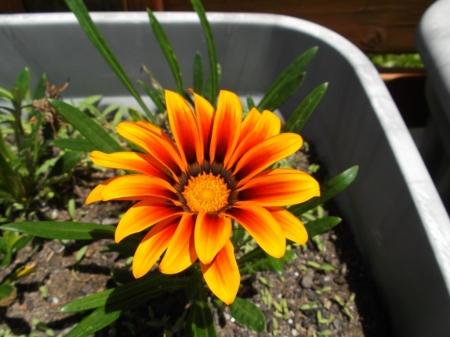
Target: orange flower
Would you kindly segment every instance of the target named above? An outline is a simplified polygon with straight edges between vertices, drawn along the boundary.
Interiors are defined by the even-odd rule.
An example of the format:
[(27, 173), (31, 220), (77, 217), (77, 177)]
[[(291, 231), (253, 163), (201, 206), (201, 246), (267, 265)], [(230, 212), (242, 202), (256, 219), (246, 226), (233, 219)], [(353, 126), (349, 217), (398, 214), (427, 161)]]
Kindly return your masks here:
[(120, 123), (117, 128), (119, 134), (140, 147), (146, 154), (134, 152), (123, 152), (108, 154), (97, 151), (91, 152), (91, 159), (96, 165), (133, 171), (138, 173), (108, 179), (94, 189), (86, 199), (87, 204), (101, 200), (138, 200), (136, 204), (129, 209), (120, 220), (115, 235), (116, 243), (132, 234), (150, 229), (138, 247), (133, 260), (132, 270), (135, 277), (139, 278), (147, 273), (165, 251), (158, 268), (163, 274), (174, 274), (183, 271), (199, 259), (204, 279), (213, 293), (228, 305), (233, 302), (240, 284), (240, 276), (230, 237), (233, 219), (247, 230), (264, 251), (276, 258), (280, 258), (285, 254), (286, 238), (301, 244), (307, 241), (307, 233), (302, 223), (282, 206), (298, 204), (320, 194), (317, 181), (304, 172), (292, 169), (264, 169), (299, 150), (303, 141), (299, 135), (290, 133), (280, 134), (280, 119), (270, 111), (259, 112), (253, 108), (242, 121), (242, 108), (238, 97), (233, 92), (220, 91), (217, 111), (201, 96), (194, 94), (195, 114), (188, 103), (178, 94), (166, 90), (165, 95), (169, 121), (175, 142), (159, 128), (145, 121)]

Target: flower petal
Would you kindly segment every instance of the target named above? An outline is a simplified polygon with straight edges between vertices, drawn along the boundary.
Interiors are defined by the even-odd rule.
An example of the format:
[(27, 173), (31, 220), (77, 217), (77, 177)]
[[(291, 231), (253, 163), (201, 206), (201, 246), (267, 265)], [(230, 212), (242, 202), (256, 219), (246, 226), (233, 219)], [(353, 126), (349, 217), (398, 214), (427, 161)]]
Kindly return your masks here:
[(256, 205), (248, 204), (240, 205), (238, 201), (232, 208), (226, 211), (229, 216), (241, 224), (249, 233), (263, 250), (275, 258), (279, 258), (283, 257), (285, 253), (286, 243), (285, 237), (281, 227), (267, 209)]
[(162, 273), (167, 274), (173, 274), (178, 273), (186, 269), (196, 261), (198, 257), (195, 250), (194, 237), (194, 231), (196, 218), (195, 214), (188, 213), (183, 215), (180, 221), (177, 229), (168, 247), (164, 257), (160, 263), (159, 268)]
[(186, 166), (182, 160), (179, 152), (171, 140), (166, 137), (162, 136), (162, 130), (157, 133), (152, 131), (155, 127), (150, 127), (146, 124), (129, 122), (121, 122), (117, 127), (117, 132), (123, 137), (142, 148), (146, 152), (151, 155), (172, 172), (175, 176), (179, 176)]
[(134, 175), (127, 175), (118, 177), (113, 181), (110, 182), (104, 189), (102, 193), (103, 202), (104, 201), (123, 198), (127, 198), (131, 200), (141, 200), (146, 197), (159, 197), (177, 201), (178, 199), (175, 193), (176, 191), (168, 182), (160, 178), (139, 174)]
[(228, 240), (224, 247), (219, 251), (212, 263), (206, 265), (200, 262), (201, 269), (206, 282), (211, 291), (221, 300), (229, 306), (234, 300), (238, 291), (240, 283), (240, 276), (238, 267), (234, 253), (234, 248), (230, 240)]
[(291, 213), (285, 209), (281, 207), (272, 207), (268, 209), (274, 218), (275, 218), (282, 228), (286, 238), (299, 244), (305, 244), (308, 240), (308, 234), (305, 227), (301, 221), (295, 216)]
[(139, 202), (130, 208), (123, 216), (120, 220), (117, 228), (115, 232), (115, 240), (117, 243), (129, 235), (140, 232), (163, 220), (179, 215), (180, 216), (184, 211), (180, 208), (169, 204), (166, 200), (159, 198), (154, 198), (150, 197)]
[(292, 205), (304, 202), (315, 196), (320, 196), (320, 188), (318, 183), (313, 177), (306, 173), (298, 170), (290, 169), (273, 169), (264, 171), (251, 179), (242, 187), (239, 190), (238, 199), (241, 203), (247, 201), (262, 206), (281, 206)]
[(210, 162), (214, 161), (226, 164), (234, 151), (240, 135), (242, 120), (242, 108), (241, 103), (236, 94), (222, 90), (219, 95), (218, 106), (214, 116), (213, 126), (211, 138), (210, 151)]
[(211, 128), (212, 118), (214, 111), (213, 107), (206, 99), (201, 96), (194, 93), (194, 97), (195, 109), (197, 120), (197, 124), (200, 136), (201, 143), (203, 147), (204, 157), (207, 160), (209, 160), (209, 153), (211, 132)]
[(230, 237), (232, 228), (231, 223), (231, 218), (220, 216), (216, 214), (211, 214), (202, 212), (198, 214), (195, 227), (195, 248), (200, 261), (206, 264), (210, 263), (216, 255), (223, 247)]
[(140, 243), (134, 255), (132, 266), (132, 271), (135, 278), (139, 278), (147, 274), (167, 247), (175, 232), (178, 224), (178, 219), (168, 219), (170, 220), (163, 221), (159, 223), (150, 230)]
[(249, 150), (237, 163), (234, 173), (237, 180), (239, 180), (238, 187), (242, 186), (244, 184), (254, 176), (269, 166), (282, 159), (294, 153), (302, 147), (302, 139), (299, 135), (291, 133), (283, 133), (269, 138)]
[(90, 193), (86, 199), (85, 204), (87, 205), (97, 201), (103, 201), (102, 194), (107, 185), (111, 182), (119, 178), (119, 176), (116, 176), (105, 180), (95, 187)]
[(243, 129), (247, 129), (250, 128), (245, 137), (241, 137), (239, 141), (236, 149), (227, 165), (227, 168), (231, 168), (240, 158), (252, 148), (269, 138), (278, 134), (279, 134), (281, 127), (281, 122), (278, 116), (271, 112), (265, 109), (256, 122), (256, 124), (251, 125), (252, 121), (245, 123), (250, 114), (250, 112), (247, 116), (243, 123)]
[(105, 167), (119, 169), (128, 170), (140, 173), (146, 174), (164, 179), (171, 179), (165, 171), (162, 165), (155, 159), (152, 156), (136, 152), (118, 152), (109, 154), (98, 151), (93, 151), (90, 155), (90, 157), (95, 164)]
[(201, 163), (203, 162), (203, 149), (201, 146), (200, 139), (195, 116), (189, 104), (178, 94), (174, 92), (166, 90), (165, 93), (165, 97), (169, 121), (174, 138), (179, 149), (182, 160), (187, 162), (187, 164), (192, 164), (196, 162)]

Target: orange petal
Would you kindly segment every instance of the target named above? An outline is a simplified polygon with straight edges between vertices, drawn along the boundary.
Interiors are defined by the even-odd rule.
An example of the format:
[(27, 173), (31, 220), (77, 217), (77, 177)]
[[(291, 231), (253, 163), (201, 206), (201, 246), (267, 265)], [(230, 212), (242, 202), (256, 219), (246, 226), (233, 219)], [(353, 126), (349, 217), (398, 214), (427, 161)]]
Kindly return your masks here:
[(214, 161), (226, 164), (234, 151), (240, 135), (242, 120), (242, 108), (241, 103), (236, 94), (222, 90), (219, 95), (217, 111), (214, 116), (213, 126), (211, 138), (210, 151), (210, 162)]
[(247, 201), (262, 206), (283, 206), (297, 204), (306, 201), (315, 196), (320, 196), (320, 188), (318, 183), (313, 177), (306, 173), (298, 170), (290, 169), (273, 169), (264, 171), (251, 179), (242, 187), (239, 190), (238, 199), (241, 203)]
[(202, 147), (204, 151), (204, 155), (205, 159), (209, 160), (209, 153), (211, 132), (211, 128), (212, 118), (214, 111), (213, 107), (206, 99), (201, 96), (194, 93), (194, 98), (195, 108), (197, 119), (197, 124), (200, 136)]
[(154, 127), (150, 128), (146, 125), (142, 125), (142, 123), (122, 122), (117, 126), (117, 132), (123, 137), (142, 148), (146, 152), (151, 155), (172, 172), (177, 177), (185, 167), (185, 163), (181, 159), (180, 154), (171, 140), (161, 135), (162, 130), (158, 133), (152, 131)]
[(231, 218), (220, 216), (216, 214), (203, 213), (198, 214), (195, 227), (195, 247), (200, 261), (206, 264), (211, 263), (219, 250), (221, 250), (230, 237), (232, 228), (231, 223)]
[(238, 187), (242, 186), (244, 184), (254, 176), (266, 168), (278, 161), (294, 153), (302, 147), (302, 139), (299, 135), (291, 133), (283, 133), (269, 138), (251, 149), (238, 161), (234, 172), (237, 180), (239, 180)]
[(180, 221), (177, 229), (168, 247), (164, 257), (160, 263), (159, 268), (162, 273), (167, 274), (173, 274), (178, 273), (186, 269), (196, 261), (198, 257), (195, 250), (194, 237), (194, 231), (196, 218), (196, 214), (184, 214)]
[(150, 155), (134, 152), (117, 152), (109, 154), (98, 151), (93, 151), (90, 155), (90, 157), (95, 164), (105, 167), (132, 171), (158, 177), (164, 179), (169, 178), (162, 165)]
[(117, 228), (115, 232), (115, 240), (117, 243), (129, 235), (140, 232), (148, 228), (161, 221), (174, 216), (183, 214), (183, 210), (180, 208), (170, 204), (166, 200), (159, 198), (146, 198), (133, 206), (126, 212), (120, 220)]
[(225, 246), (219, 251), (212, 263), (206, 265), (200, 262), (201, 269), (206, 282), (211, 291), (221, 300), (229, 306), (234, 300), (238, 291), (240, 283), (240, 276), (238, 267), (234, 253), (234, 248), (230, 240), (228, 240)]
[(150, 230), (138, 246), (133, 259), (132, 267), (132, 271), (135, 278), (139, 278), (148, 273), (148, 272), (156, 262), (161, 255), (166, 249), (176, 230), (178, 223), (178, 219), (168, 219), (170, 220), (163, 221), (159, 223)]
[(266, 208), (250, 204), (240, 205), (238, 201), (232, 208), (226, 211), (229, 216), (241, 224), (249, 233), (263, 250), (273, 257), (278, 258), (284, 257), (286, 244), (285, 236), (281, 227)]
[(178, 146), (182, 160), (187, 162), (187, 164), (192, 164), (196, 162), (201, 163), (203, 162), (203, 149), (200, 142), (200, 138), (197, 126), (197, 122), (194, 114), (188, 103), (178, 94), (174, 92), (166, 90), (165, 95), (167, 109), (169, 121), (173, 135)]
[[(240, 139), (238, 143), (239, 144), (236, 149), (227, 165), (227, 168), (231, 168), (240, 158), (252, 148), (269, 138), (278, 134), (279, 134), (281, 127), (281, 122), (278, 116), (271, 112), (267, 110), (265, 110), (257, 121), (257, 123), (252, 126), (251, 130), (247, 133), (246, 137)], [(247, 125), (251, 125), (248, 122)], [(246, 121), (245, 119), (243, 125)]]
[(299, 244), (305, 244), (308, 240), (308, 234), (305, 227), (301, 221), (290, 212), (281, 207), (268, 208), (268, 209), (274, 218), (275, 218), (282, 228), (286, 238)]
[(119, 178), (119, 176), (115, 176), (104, 181), (94, 188), (90, 193), (86, 199), (85, 204), (87, 205), (97, 201), (103, 201), (102, 194), (107, 185), (111, 182)]
[(122, 176), (121, 176), (108, 184), (104, 189), (102, 193), (102, 197), (104, 201), (123, 198), (127, 198), (133, 200), (141, 200), (146, 197), (159, 197), (177, 201), (178, 199), (175, 193), (176, 191), (168, 182), (160, 178), (139, 174)]

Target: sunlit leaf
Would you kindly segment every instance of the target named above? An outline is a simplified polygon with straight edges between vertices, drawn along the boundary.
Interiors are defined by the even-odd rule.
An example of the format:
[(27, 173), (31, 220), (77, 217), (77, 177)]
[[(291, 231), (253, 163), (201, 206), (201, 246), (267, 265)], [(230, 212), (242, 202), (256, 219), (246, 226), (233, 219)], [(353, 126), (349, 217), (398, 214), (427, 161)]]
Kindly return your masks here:
[(93, 312), (88, 316), (81, 321), (75, 328), (71, 330), (67, 337), (86, 337), (98, 331), (114, 322), (121, 316), (122, 310), (108, 310), (104, 307), (99, 307)]
[(317, 235), (322, 234), (327, 232), (340, 223), (342, 219), (338, 217), (335, 217), (331, 216), (329, 217), (325, 217), (311, 221), (305, 223), (305, 227), (308, 233), (309, 238), (311, 238)]
[(59, 100), (49, 100), (50, 103), (61, 116), (76, 129), (99, 150), (108, 153), (123, 151), (123, 149), (111, 135), (103, 128), (84, 113), (78, 109), (70, 105)]
[(154, 123), (154, 117), (141, 98), (139, 94), (128, 77), (117, 59), (90, 17), (87, 9), (82, 0), (64, 0), (70, 9), (76, 16), (80, 25), (83, 29), (88, 37), (110, 67), (115, 73), (130, 93), (136, 100), (145, 112), (150, 120)]
[(85, 139), (77, 139), (62, 138), (54, 140), (50, 143), (54, 146), (59, 147), (64, 149), (68, 149), (74, 151), (91, 152), (95, 150), (96, 148), (91, 142)]
[(289, 211), (298, 217), (307, 211), (329, 200), (346, 189), (355, 179), (358, 171), (358, 166), (353, 166), (335, 177), (326, 182), (320, 187), (321, 193), (321, 197), (315, 197), (304, 203), (290, 207)]

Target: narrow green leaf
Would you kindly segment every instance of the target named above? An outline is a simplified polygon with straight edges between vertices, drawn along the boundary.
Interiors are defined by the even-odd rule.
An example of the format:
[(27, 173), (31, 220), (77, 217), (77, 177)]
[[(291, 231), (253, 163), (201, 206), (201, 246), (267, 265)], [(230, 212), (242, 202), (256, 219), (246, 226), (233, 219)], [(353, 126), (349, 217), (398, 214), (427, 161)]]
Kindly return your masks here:
[(123, 117), (126, 111), (128, 110), (127, 107), (122, 107), (116, 112), (113, 121), (110, 123), (114, 126), (117, 126), (123, 119)]
[(359, 166), (353, 166), (335, 177), (324, 183), (321, 187), (321, 197), (315, 197), (304, 203), (290, 207), (289, 211), (298, 217), (307, 211), (329, 200), (344, 190), (353, 182), (356, 177), (358, 170)]
[(309, 238), (311, 238), (317, 235), (325, 233), (329, 231), (334, 227), (340, 223), (342, 219), (338, 217), (329, 216), (331, 217), (326, 217), (314, 220), (307, 223), (305, 223), (305, 227), (308, 233)]
[(154, 34), (165, 56), (174, 77), (176, 84), (178, 93), (183, 96), (185, 96), (184, 86), (183, 83), (181, 70), (176, 56), (172, 46), (169, 40), (162, 27), (150, 9), (147, 9), (150, 21), (151, 26)]
[(36, 222), (28, 221), (30, 222), (16, 222), (0, 226), (0, 229), (21, 232), (40, 237), (50, 239), (82, 240), (101, 239), (105, 238), (110, 239), (114, 238), (115, 226), (100, 225), (91, 223), (73, 222), (36, 221)]
[(76, 139), (63, 138), (55, 140), (54, 140), (50, 143), (54, 146), (59, 147), (64, 149), (68, 149), (74, 151), (91, 152), (95, 150), (96, 148), (91, 142), (85, 139)]
[(290, 117), (282, 128), (282, 132), (294, 132), (299, 133), (305, 123), (318, 104), (319, 104), (327, 89), (328, 83), (323, 83), (314, 89), (301, 103), (296, 109)]
[(49, 100), (50, 103), (61, 116), (76, 129), (99, 150), (108, 153), (123, 151), (123, 148), (119, 145), (115, 139), (111, 137), (109, 133), (103, 128), (80, 110), (70, 105), (59, 100)]
[(258, 108), (261, 111), (266, 110), (273, 111), (278, 108), (288, 99), (296, 92), (303, 82), (305, 77), (305, 73), (301, 73), (301, 74), (295, 77), (288, 79), (280, 86), (278, 91), (274, 92), (267, 100), (264, 106), (259, 105)]
[(188, 315), (186, 325), (186, 336), (191, 337), (217, 337), (217, 334), (214, 323), (205, 288), (202, 282), (197, 282), (197, 287), (195, 299), (193, 304)]
[(14, 252), (16, 252), (24, 248), (27, 244), (33, 240), (34, 236), (30, 235), (24, 235), (20, 237), (20, 239), (15, 242), (11, 249)]
[[(204, 97), (209, 100), (210, 98), (211, 100), (213, 96), (212, 89), (213, 91), (212, 84), (212, 78), (213, 77), (209, 76), (206, 82), (206, 87), (205, 85), (204, 93), (203, 97)], [(219, 81), (220, 83), (221, 75), (221, 68), (220, 64), (217, 64), (217, 68)]]
[(105, 117), (114, 112), (115, 111), (119, 110), (120, 106), (119, 104), (111, 104), (104, 109), (102, 113), (102, 116)]
[(37, 84), (33, 94), (33, 100), (37, 100), (41, 99), (45, 97), (45, 93), (47, 85), (47, 78), (45, 72), (40, 78)]
[(19, 74), (16, 80), (15, 86), (14, 87), (11, 91), (12, 94), (14, 98), (14, 100), (18, 105), (24, 99), (29, 89), (30, 83), (30, 73), (28, 68), (26, 66)]
[[(143, 88), (147, 94), (156, 106), (160, 113), (161, 111), (161, 113), (165, 112), (166, 108), (163, 102), (160, 98), (157, 93), (150, 89), (143, 81), (139, 80), (138, 81), (138, 82)], [(154, 120), (153, 123), (156, 123), (156, 120)]]
[(247, 97), (247, 102), (248, 110), (250, 111), (251, 109), (256, 107), (256, 106), (253, 99), (249, 94)]
[(76, 264), (77, 263), (79, 263), (83, 258), (89, 246), (87, 245), (86, 245), (81, 248), (80, 249), (77, 253), (75, 257)]
[(96, 106), (101, 100), (104, 97), (101, 95), (92, 95), (88, 97), (81, 102), (80, 103), (80, 110), (83, 105), (92, 105)]
[(1, 299), (5, 297), (9, 297), (12, 293), (15, 288), (13, 285), (7, 284), (4, 284), (0, 285), (0, 299)]
[(194, 92), (200, 95), (203, 95), (204, 73), (203, 66), (203, 62), (201, 54), (197, 52), (194, 59), (193, 74), (193, 86)]
[(98, 122), (102, 124), (106, 124), (108, 123), (106, 119), (102, 114), (100, 110), (94, 105), (89, 103), (83, 103), (79, 105), (79, 109), (82, 111), (83, 111), (87, 110), (97, 121)]
[(116, 310), (112, 311), (108, 310), (104, 307), (99, 307), (93, 312), (88, 316), (81, 321), (75, 328), (71, 330), (67, 337), (86, 337), (108, 326), (114, 322), (121, 316), (122, 310)]
[(236, 297), (235, 301), (229, 306), (232, 315), (238, 323), (248, 327), (258, 333), (264, 332), (266, 328), (266, 323), (264, 315), (260, 309), (254, 304), (242, 298)]
[(283, 89), (286, 83), (290, 81), (294, 78), (299, 76), (303, 71), (306, 66), (314, 56), (319, 48), (317, 47), (313, 47), (305, 52), (301, 55), (288, 66), (279, 77), (275, 80), (266, 93), (258, 105), (258, 110), (263, 111), (266, 107), (266, 106), (270, 105), (273, 98), (278, 96)]
[(275, 258), (267, 254), (267, 258), (273, 270), (280, 274), (282, 274), (284, 270), (284, 265), (289, 262), (293, 261), (297, 256), (294, 251), (288, 250), (287, 250), (282, 258)]
[(197, 294), (198, 286), (198, 284), (202, 284), (203, 281), (202, 274), (199, 270), (195, 270), (190, 276), (187, 282), (187, 284), (185, 290), (186, 301), (189, 302), (193, 301)]
[(48, 178), (64, 174), (68, 174), (72, 172), (73, 168), (80, 162), (82, 156), (81, 152), (75, 151), (71, 151), (65, 153), (61, 156), (52, 168), (49, 174), (48, 173)]
[(74, 13), (78, 20), (80, 25), (83, 29), (88, 37), (110, 67), (115, 73), (130, 93), (136, 100), (150, 119), (152, 114), (145, 104), (117, 59), (90, 17), (87, 9), (82, 0), (64, 0), (72, 12)]
[(0, 98), (5, 98), (7, 100), (12, 101), (14, 99), (13, 94), (9, 91), (5, 89), (0, 87)]
[(131, 120), (134, 122), (140, 121), (141, 120), (145, 120), (145, 119), (138, 110), (135, 109), (131, 107), (129, 107), (128, 110), (129, 115)]
[(76, 300), (69, 303), (59, 310), (62, 312), (78, 312), (93, 309), (99, 307), (106, 306), (109, 310), (126, 309), (131, 309), (143, 303), (149, 299), (156, 297), (167, 292), (181, 289), (185, 287), (186, 283), (186, 279), (177, 277), (170, 275), (165, 275), (158, 273), (152, 273), (124, 285)]
[(215, 108), (218, 94), (218, 87), (219, 79), (217, 65), (217, 57), (213, 34), (209, 23), (207, 19), (205, 11), (202, 5), (200, 0), (191, 0), (194, 9), (197, 13), (200, 19), (201, 23), (205, 36), (207, 44), (208, 52), (210, 67), (211, 89), (211, 97), (206, 97), (210, 102)]

